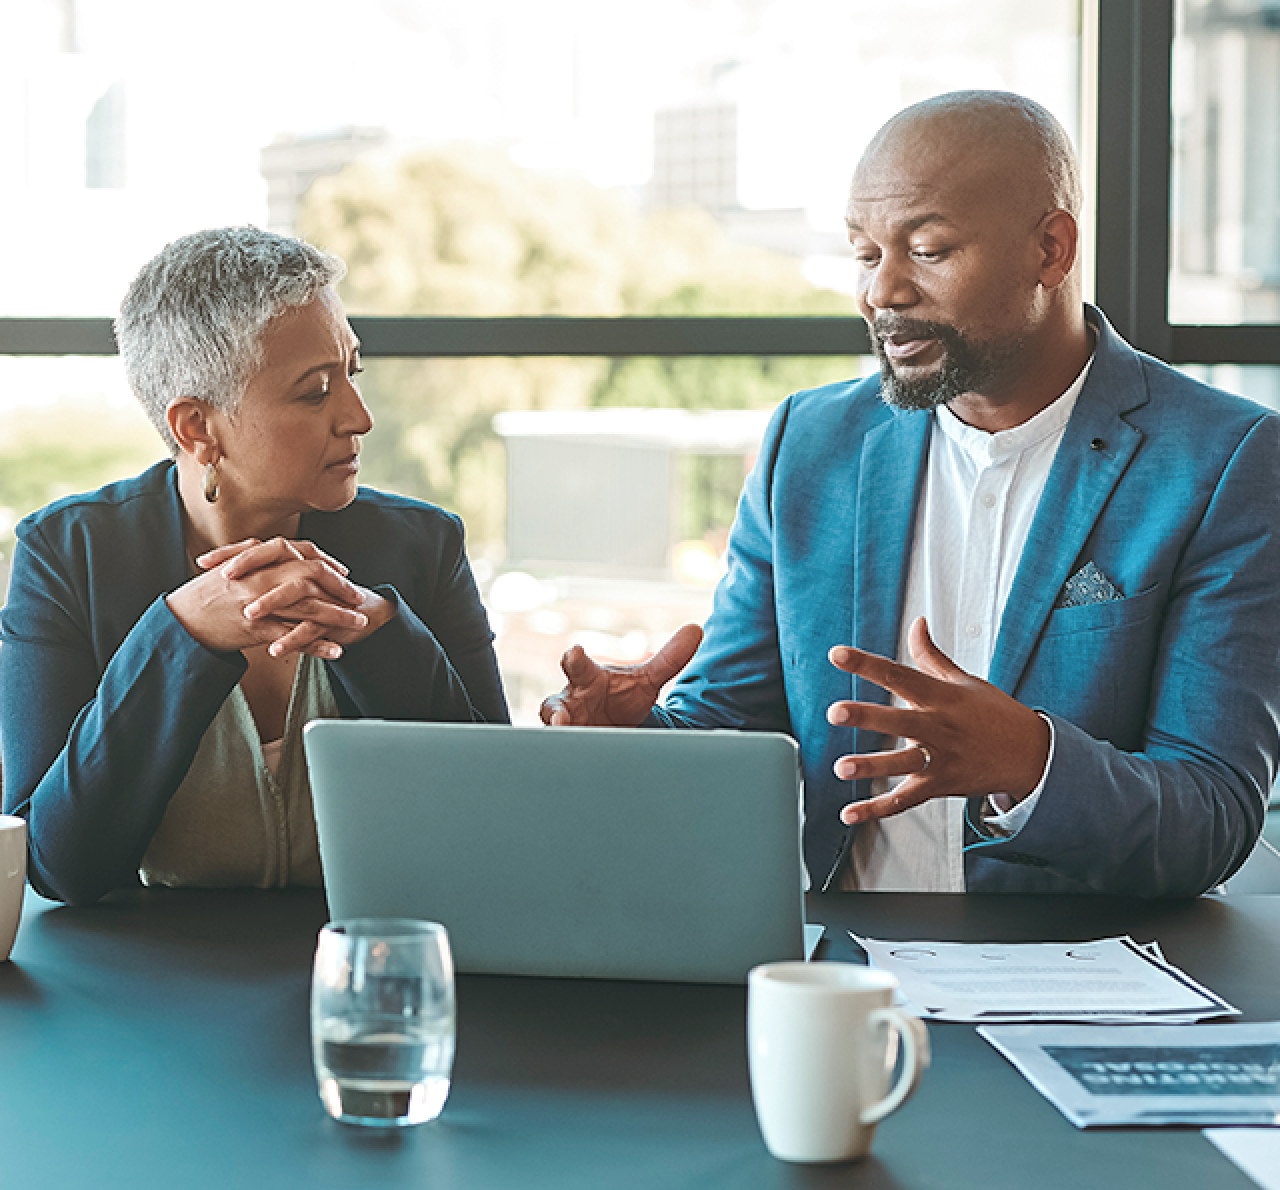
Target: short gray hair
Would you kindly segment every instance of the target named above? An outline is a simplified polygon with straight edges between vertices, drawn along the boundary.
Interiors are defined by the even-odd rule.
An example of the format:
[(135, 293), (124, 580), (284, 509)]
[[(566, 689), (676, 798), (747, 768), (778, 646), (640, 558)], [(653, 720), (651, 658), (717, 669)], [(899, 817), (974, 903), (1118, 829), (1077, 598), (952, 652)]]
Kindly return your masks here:
[(168, 406), (179, 397), (193, 397), (224, 413), (234, 414), (253, 375), (261, 367), (261, 337), (271, 320), (286, 309), (305, 305), (346, 274), (343, 261), (300, 240), (247, 226), (200, 231), (171, 242), (141, 269), (128, 289), (113, 329), (131, 388), (175, 458), (179, 450), (165, 418)]

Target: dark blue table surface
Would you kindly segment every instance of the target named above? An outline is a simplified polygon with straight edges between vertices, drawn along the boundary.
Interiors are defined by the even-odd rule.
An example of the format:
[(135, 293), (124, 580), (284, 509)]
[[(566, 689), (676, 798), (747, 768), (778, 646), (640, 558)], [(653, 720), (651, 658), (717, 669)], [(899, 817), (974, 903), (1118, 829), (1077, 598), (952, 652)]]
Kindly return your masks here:
[[(817, 1169), (787, 1166), (767, 1156), (756, 1127), (747, 1086), (744, 988), (463, 976), (459, 982), (459, 1036), (454, 1088), (443, 1116), (433, 1124), (393, 1135), (367, 1134), (329, 1121), (316, 1098), (308, 1038), (308, 986), (315, 935), (326, 916), (322, 895), (307, 891), (151, 892), (120, 893), (93, 909), (60, 908), (30, 895), (12, 962), (0, 965), (0, 1188), (30, 1190), (194, 1190), (248, 1187), (618, 1188), (794, 1187), (965, 1188), (1244, 1190), (1252, 1184), (1195, 1131), (1078, 1133), (968, 1026), (932, 1026), (934, 1064), (916, 1098), (881, 1127), (872, 1160)], [(845, 928), (881, 937), (975, 940), (1082, 939), (1124, 933), (1158, 939), (1170, 958), (1243, 1009), (1247, 1020), (1280, 1019), (1280, 897), (1237, 897), (1158, 905), (1113, 899), (834, 894), (809, 898), (810, 917), (829, 926), (821, 957), (856, 959)]]

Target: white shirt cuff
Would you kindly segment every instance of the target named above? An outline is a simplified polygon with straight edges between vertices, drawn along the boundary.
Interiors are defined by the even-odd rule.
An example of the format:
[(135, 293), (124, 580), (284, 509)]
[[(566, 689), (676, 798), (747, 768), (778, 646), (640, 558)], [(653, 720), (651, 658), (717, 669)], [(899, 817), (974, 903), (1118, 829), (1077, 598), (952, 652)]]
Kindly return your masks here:
[(1052, 721), (1041, 712), (1037, 712), (1049, 727), (1050, 743), (1046, 763), (1040, 779), (1033, 791), (1025, 798), (1016, 804), (1007, 793), (996, 793), (988, 795), (982, 814), (983, 824), (997, 836), (1008, 837), (1017, 833), (1025, 824), (1033, 812), (1046, 783), (1053, 761), (1055, 746), (1055, 734)]

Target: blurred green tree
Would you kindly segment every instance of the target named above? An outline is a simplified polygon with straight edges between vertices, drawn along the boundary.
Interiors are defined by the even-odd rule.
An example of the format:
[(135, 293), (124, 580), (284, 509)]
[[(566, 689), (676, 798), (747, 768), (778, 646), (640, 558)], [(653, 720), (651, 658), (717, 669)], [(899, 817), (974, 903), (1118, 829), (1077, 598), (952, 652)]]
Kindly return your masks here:
[[(793, 259), (731, 242), (707, 213), (694, 210), (639, 215), (620, 195), (599, 190), (583, 180), (522, 170), (499, 151), (460, 146), (356, 163), (312, 185), (299, 212), (298, 234), (346, 259), (349, 271), (340, 288), (349, 313), (357, 315), (598, 316), (677, 316), (751, 314), (853, 314), (851, 298), (810, 285)], [(689, 408), (768, 408), (792, 390), (849, 375), (848, 358), (691, 357), (687, 358), (378, 360), (366, 366), (365, 393), (379, 426), (365, 445), (363, 479), (448, 506), (465, 517), (475, 552), (500, 550), (505, 520), (504, 454), (491, 426), (493, 414), (506, 410), (657, 406)], [(699, 472), (693, 523), (727, 523), (741, 477), (721, 460)]]

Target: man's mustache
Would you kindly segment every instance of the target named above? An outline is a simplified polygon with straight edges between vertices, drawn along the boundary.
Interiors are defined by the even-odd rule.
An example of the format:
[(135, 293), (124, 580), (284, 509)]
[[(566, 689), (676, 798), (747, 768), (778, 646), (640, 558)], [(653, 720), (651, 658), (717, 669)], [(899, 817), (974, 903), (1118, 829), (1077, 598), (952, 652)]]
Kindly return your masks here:
[(870, 327), (874, 339), (881, 342), (892, 337), (898, 338), (903, 341), (917, 339), (935, 339), (945, 343), (953, 343), (961, 337), (955, 327), (938, 322), (915, 319), (900, 315), (884, 314), (876, 316)]

